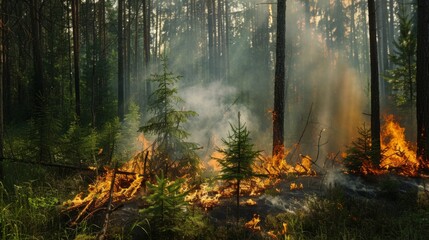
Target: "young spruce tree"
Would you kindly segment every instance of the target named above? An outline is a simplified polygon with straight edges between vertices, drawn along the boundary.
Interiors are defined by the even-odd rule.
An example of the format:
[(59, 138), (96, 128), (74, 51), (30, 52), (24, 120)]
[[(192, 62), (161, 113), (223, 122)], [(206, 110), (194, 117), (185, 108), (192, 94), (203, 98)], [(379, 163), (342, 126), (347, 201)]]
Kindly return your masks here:
[(251, 142), (250, 133), (245, 125), (240, 122), (240, 113), (238, 113), (238, 125), (236, 126), (230, 124), (232, 132), (227, 138), (222, 140), (226, 148), (217, 148), (216, 150), (224, 155), (224, 158), (213, 158), (220, 163), (222, 168), (220, 178), (229, 181), (236, 181), (236, 199), (237, 209), (236, 216), (238, 223), (239, 218), (240, 184), (241, 181), (252, 177), (256, 175), (253, 171), (252, 167), (254, 160), (258, 158), (261, 151), (253, 150), (254, 146)]
[(184, 234), (181, 227), (184, 222), (192, 220), (188, 214), (189, 212), (185, 210), (188, 203), (185, 201), (186, 193), (180, 192), (181, 186), (183, 182), (183, 179), (177, 179), (176, 181), (170, 182), (161, 173), (160, 177), (156, 176), (156, 184), (147, 183), (150, 195), (144, 197), (144, 200), (148, 203), (149, 207), (140, 210), (140, 213), (148, 222), (142, 221), (138, 224), (144, 229), (151, 239), (166, 239), (171, 237), (174, 238)]
[(166, 177), (173, 179), (181, 174), (188, 173), (195, 174), (198, 168), (198, 157), (194, 150), (198, 148), (198, 145), (194, 143), (185, 141), (190, 134), (181, 126), (187, 122), (189, 118), (198, 115), (193, 111), (180, 110), (184, 102), (177, 94), (176, 82), (181, 78), (168, 71), (167, 60), (165, 57), (162, 61), (163, 70), (161, 74), (153, 74), (149, 80), (155, 83), (157, 87), (150, 97), (148, 109), (153, 115), (144, 126), (140, 127), (139, 131), (155, 136), (154, 146), (155, 146), (152, 158), (152, 166), (155, 172), (159, 174), (162, 171)]
[(407, 15), (404, 7), (401, 7), (398, 14), (400, 34), (394, 42), (395, 49), (393, 53), (389, 56), (391, 61), (395, 64), (394, 68), (388, 71), (386, 78), (388, 82), (392, 84), (392, 89), (396, 90), (395, 99), (398, 106), (406, 104), (412, 105), (415, 101), (416, 90), (415, 87), (416, 65), (416, 56), (417, 40), (412, 18)]

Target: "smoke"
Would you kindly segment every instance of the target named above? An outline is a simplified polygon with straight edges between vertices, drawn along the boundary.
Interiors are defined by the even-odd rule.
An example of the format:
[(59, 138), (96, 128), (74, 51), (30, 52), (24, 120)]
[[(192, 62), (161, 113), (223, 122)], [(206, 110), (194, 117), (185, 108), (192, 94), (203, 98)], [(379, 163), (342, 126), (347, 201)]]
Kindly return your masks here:
[(231, 131), (230, 124), (237, 126), (238, 122), (238, 111), (240, 114), (240, 119), (241, 123), (246, 125), (248, 130), (251, 131), (251, 136), (254, 140), (262, 134), (259, 130), (260, 124), (249, 109), (245, 106), (239, 103), (239, 94), (236, 88), (227, 85), (218, 80), (207, 85), (203, 84), (199, 84), (184, 88), (180, 90), (180, 94), (186, 103), (186, 109), (192, 110), (198, 113), (198, 117), (190, 121), (186, 127), (190, 131), (191, 135), (189, 140), (200, 144), (203, 148), (199, 153), (203, 160), (208, 161), (211, 155), (216, 147), (222, 147), (221, 139), (227, 137)]
[[(340, 150), (349, 143), (356, 133), (356, 129), (365, 121), (362, 114), (366, 105), (365, 92), (365, 83), (351, 66), (343, 55), (344, 49), (339, 45), (334, 49), (325, 42), (322, 34), (316, 30), (305, 27), (298, 27), (288, 23), (286, 36), (291, 58), (288, 65), (288, 76), (289, 86), (287, 99), (289, 106), (286, 124), (286, 134), (289, 145), (295, 143), (305, 128), (304, 137), (301, 142), (303, 153), (314, 157), (319, 150), (321, 156)], [(305, 12), (301, 4), (294, 1), (288, 3), (287, 21), (292, 22), (299, 21), (300, 16), (305, 16)], [(307, 118), (311, 107), (311, 112), (307, 126)]]
[[(275, 36), (274, 32), (275, 6), (268, 4), (256, 4), (249, 8), (251, 2), (231, 3), (231, 33), (229, 41), (229, 79), (209, 75), (209, 70), (201, 68), (207, 65), (207, 50), (198, 41), (198, 37), (207, 38), (205, 18), (194, 32), (188, 31), (176, 38), (170, 38), (168, 54), (172, 72), (183, 76), (185, 81), (179, 89), (180, 96), (187, 102), (186, 109), (193, 110), (200, 114), (197, 118), (190, 120), (187, 128), (191, 133), (190, 140), (199, 144), (203, 147), (199, 154), (204, 158), (210, 155), (215, 146), (221, 145), (220, 138), (226, 138), (230, 129), (229, 123), (237, 124), (237, 112), (241, 112), (241, 120), (245, 122), (258, 149), (263, 150), (270, 155), (272, 131), (271, 117), (268, 113), (273, 105), (273, 76)], [(351, 142), (356, 133), (357, 128), (366, 120), (363, 114), (367, 105), (365, 95), (366, 80), (361, 79), (342, 54), (344, 51), (338, 43), (335, 50), (324, 41), (325, 36), (318, 31), (316, 22), (307, 27), (304, 20), (305, 13), (303, 5), (300, 1), (288, 1), (286, 34), (287, 38), (287, 93), (285, 117), (285, 132), (286, 148), (298, 142), (302, 134), (300, 152), (315, 159), (315, 155), (325, 156), (329, 153), (338, 151)], [(250, 21), (241, 21), (239, 16), (246, 16), (245, 9), (256, 16)], [(312, 109), (307, 125), (307, 119), (311, 105)], [(208, 79), (218, 79), (208, 84)]]

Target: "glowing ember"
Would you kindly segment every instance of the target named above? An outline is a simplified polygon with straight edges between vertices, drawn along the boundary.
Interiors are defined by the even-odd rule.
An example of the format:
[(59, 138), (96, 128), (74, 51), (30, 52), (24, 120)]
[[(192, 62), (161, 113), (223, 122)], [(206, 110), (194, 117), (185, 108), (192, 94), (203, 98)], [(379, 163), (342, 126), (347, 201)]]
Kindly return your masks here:
[(255, 206), (257, 204), (254, 200), (250, 199), (249, 199), (244, 203), (248, 206)]
[(271, 239), (278, 239), (276, 234), (274, 234), (274, 231), (270, 230), (272, 231), (268, 231), (267, 234)]
[(290, 185), (290, 189), (291, 191), (294, 190), (299, 190), (303, 189), (303, 184), (301, 183), (297, 184), (294, 182), (293, 181)]
[(261, 229), (260, 225), (259, 227), (260, 218), (258, 214), (254, 214), (252, 219), (246, 223), (245, 224), (244, 226), (247, 228), (252, 230), (253, 231), (260, 231)]

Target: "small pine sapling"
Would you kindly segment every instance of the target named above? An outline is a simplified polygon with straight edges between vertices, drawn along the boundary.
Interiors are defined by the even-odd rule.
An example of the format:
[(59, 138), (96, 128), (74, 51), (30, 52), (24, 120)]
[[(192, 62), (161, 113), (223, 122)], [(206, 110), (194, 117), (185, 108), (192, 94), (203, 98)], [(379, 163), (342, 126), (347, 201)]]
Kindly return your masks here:
[(204, 232), (205, 224), (202, 214), (195, 211), (190, 211), (189, 204), (185, 199), (188, 193), (181, 190), (184, 179), (182, 178), (170, 182), (161, 172), (161, 176), (156, 176), (156, 183), (147, 183), (149, 195), (143, 197), (149, 207), (140, 210), (140, 214), (143, 219), (135, 226), (139, 226), (148, 235), (149, 239), (166, 239), (170, 238), (175, 239), (195, 239)]
[(238, 224), (239, 216), (240, 188), (240, 182), (243, 180), (249, 179), (257, 175), (252, 168), (255, 159), (257, 159), (260, 155), (261, 151), (254, 150), (254, 146), (251, 142), (250, 133), (247, 129), (246, 125), (241, 123), (240, 118), (240, 113), (238, 113), (238, 126), (230, 125), (232, 132), (230, 132), (227, 139), (221, 139), (225, 146), (225, 148), (219, 148), (215, 149), (225, 157), (221, 158), (212, 158), (219, 162), (221, 166), (221, 172), (220, 179), (228, 181), (236, 181), (236, 198), (237, 210), (236, 214), (237, 222)]
[(181, 110), (184, 101), (177, 94), (177, 89), (174, 84), (181, 78), (168, 71), (167, 60), (165, 57), (162, 61), (163, 70), (162, 74), (153, 74), (150, 80), (157, 84), (157, 88), (150, 97), (148, 109), (153, 115), (144, 126), (140, 127), (139, 131), (150, 134), (155, 135), (156, 138), (154, 142), (155, 150), (152, 159), (154, 166), (154, 170), (158, 173), (162, 171), (166, 176), (176, 177), (186, 173), (193, 175), (197, 172), (199, 160), (198, 155), (194, 152), (199, 146), (195, 143), (185, 141), (191, 135), (186, 131), (182, 125), (186, 123), (189, 118), (197, 116), (197, 112)]
[[(359, 137), (352, 142), (351, 146), (348, 146), (346, 150), (346, 156), (344, 159), (344, 163), (348, 171), (356, 174), (361, 173), (366, 174), (371, 173), (367, 171), (371, 169), (375, 170), (379, 168), (379, 166), (373, 164), (371, 159), (374, 153), (372, 152), (371, 145), (371, 132), (364, 124), (363, 127), (359, 127), (358, 130)], [(383, 160), (384, 154), (385, 150), (382, 150), (381, 157)]]

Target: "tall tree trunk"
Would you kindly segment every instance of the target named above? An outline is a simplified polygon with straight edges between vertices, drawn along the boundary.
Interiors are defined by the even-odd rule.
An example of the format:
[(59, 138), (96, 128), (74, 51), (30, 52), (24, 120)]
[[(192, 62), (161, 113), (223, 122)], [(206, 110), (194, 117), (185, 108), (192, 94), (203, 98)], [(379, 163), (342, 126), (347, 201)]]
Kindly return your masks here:
[(277, 7), (277, 24), (276, 47), (276, 60), (275, 67), (274, 90), (274, 99), (273, 122), (273, 148), (272, 155), (279, 155), (283, 157), (284, 153), (284, 117), (286, 93), (285, 74), (285, 38), (286, 16), (286, 0), (278, 0)]
[(124, 51), (125, 59), (125, 63), (124, 67), (125, 71), (124, 86), (124, 114), (128, 112), (130, 102), (131, 94), (130, 89), (131, 91), (131, 85), (130, 87), (131, 81), (131, 1), (128, 1), (127, 9), (125, 9), (125, 19), (127, 19), (125, 22), (126, 26), (125, 27), (125, 53)]
[(381, 159), (380, 140), (380, 123), (379, 90), (379, 76), (378, 67), (377, 46), (376, 31), (377, 33), (376, 22), (376, 13), (375, 4), (374, 0), (368, 0), (369, 27), (370, 45), (370, 55), (371, 77), (371, 132), (372, 146), (371, 144), (372, 152), (372, 159), (374, 166), (378, 167)]
[(226, 64), (225, 62), (226, 72), (226, 82), (229, 82), (230, 73), (230, 69), (229, 50), (229, 35), (230, 29), (229, 31), (230, 22), (229, 17), (230, 19), (229, 13), (230, 9), (229, 8), (229, 0), (225, 0), (225, 56)]
[(210, 82), (213, 77), (214, 77), (215, 61), (215, 56), (214, 58), (215, 52), (215, 42), (214, 29), (215, 22), (213, 21), (214, 19), (214, 11), (212, 2), (215, 0), (208, 0), (207, 3), (207, 11), (208, 13), (207, 18), (208, 16), (207, 23), (208, 40), (209, 58), (209, 74)]
[[(150, 7), (149, 0), (143, 0), (143, 46), (144, 62), (144, 66), (145, 76), (149, 76), (150, 72), (150, 40), (151, 42), (150, 35)], [(146, 86), (145, 101), (147, 102), (148, 99), (152, 91), (151, 88), (151, 82), (146, 80)], [(155, 41), (157, 41), (156, 39), (155, 37)], [(156, 48), (155, 51), (156, 53)]]
[(417, 72), (416, 79), (417, 97), (416, 101), (417, 123), (417, 157), (421, 164), (421, 168), (429, 168), (429, 139), (428, 135), (429, 123), (429, 50), (429, 1), (425, 0), (418, 0), (417, 13)]
[(123, 41), (124, 43), (123, 34), (123, 0), (118, 0), (118, 116), (121, 122), (124, 120), (124, 116), (125, 108), (124, 103), (125, 105), (124, 98), (124, 60)]
[(79, 63), (80, 53), (80, 45), (79, 40), (80, 42), (79, 17), (79, 1), (81, 0), (72, 0), (72, 18), (73, 40), (73, 46), (74, 68), (74, 72), (75, 94), (75, 113), (79, 120), (81, 114), (80, 101), (80, 67)]
[(92, 3), (93, 10), (92, 8), (93, 15), (92, 24), (92, 40), (93, 44), (91, 53), (92, 57), (92, 75), (90, 80), (91, 84), (91, 108), (90, 106), (91, 112), (91, 125), (94, 129), (96, 126), (96, 111), (97, 107), (96, 105), (97, 101), (96, 100), (98, 72), (97, 73), (97, 68), (99, 64), (99, 51), (100, 47), (99, 42), (97, 38), (97, 15), (98, 13), (97, 4), (94, 0)]
[(142, 103), (143, 102), (142, 95), (142, 90), (140, 80), (139, 69), (140, 65), (139, 56), (139, 41), (138, 43), (139, 35), (139, 28), (138, 30), (139, 24), (139, 17), (140, 3), (139, 1), (135, 1), (135, 7), (134, 38), (134, 50), (135, 48), (134, 55), (134, 64), (133, 75), (137, 90), (137, 100), (136, 98), (137, 103), (140, 107), (141, 110), (142, 108), (141, 102)]
[(46, 92), (45, 90), (46, 86), (43, 74), (42, 54), (41, 49), (41, 43), (40, 10), (40, 0), (30, 0), (30, 5), (29, 5), (31, 17), (32, 50), (33, 54), (33, 59), (34, 75), (33, 79), (34, 89), (33, 104), (34, 102), (34, 111), (33, 116), (35, 117), (37, 124), (38, 128), (39, 161), (43, 160), (48, 159), (49, 155), (49, 148), (46, 143), (47, 139), (47, 135), (46, 110)]
[[(4, 97), (3, 92), (4, 62), (5, 60), (4, 55), (5, 57), (4, 50), (5, 50), (4, 41), (5, 33), (6, 35), (5, 27), (3, 26), (0, 32), (0, 36), (1, 50), (0, 55), (3, 62), (0, 66), (2, 75), (0, 78), (0, 181), (4, 181), (3, 160), (4, 154), (3, 150), (4, 144), (3, 146), (4, 140), (4, 133), (3, 135), (4, 125), (3, 127), (4, 122), (3, 97)], [(1, 7), (1, 11), (4, 12), (5, 10), (5, 1), (2, 1)], [(5, 25), (4, 17), (3, 13), (0, 16), (0, 22)]]

